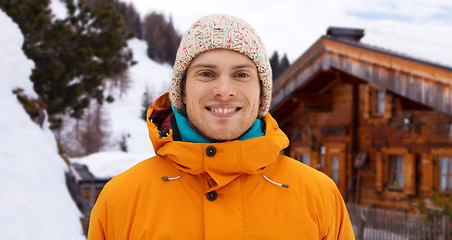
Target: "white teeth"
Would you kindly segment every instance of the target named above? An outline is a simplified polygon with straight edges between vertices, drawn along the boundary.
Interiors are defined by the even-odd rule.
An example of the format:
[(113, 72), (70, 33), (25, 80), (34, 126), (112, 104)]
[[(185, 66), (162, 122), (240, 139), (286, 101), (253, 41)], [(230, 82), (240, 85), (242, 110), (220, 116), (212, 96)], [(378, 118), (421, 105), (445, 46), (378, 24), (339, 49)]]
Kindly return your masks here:
[(232, 108), (233, 107), (229, 108), (211, 108), (211, 112), (212, 111), (216, 113), (226, 114), (231, 113), (236, 111), (236, 108)]

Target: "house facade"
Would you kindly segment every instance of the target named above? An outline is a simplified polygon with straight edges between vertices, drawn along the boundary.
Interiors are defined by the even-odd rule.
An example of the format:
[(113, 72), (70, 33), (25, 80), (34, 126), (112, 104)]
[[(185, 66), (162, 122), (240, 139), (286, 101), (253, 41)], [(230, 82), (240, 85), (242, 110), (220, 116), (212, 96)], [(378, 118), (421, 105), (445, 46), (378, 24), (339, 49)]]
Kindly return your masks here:
[(364, 33), (362, 29), (329, 28), (326, 35), (319, 39), (273, 83), (273, 98), (270, 111), (292, 143), (286, 150), (286, 154), (325, 173), (335, 181), (346, 202), (352, 202), (367, 206), (372, 206), (390, 209), (404, 209), (411, 212), (416, 211), (416, 200), (421, 199), (428, 199), (432, 191), (452, 193), (452, 68), (416, 59), (387, 50), (361, 43), (360, 40)]

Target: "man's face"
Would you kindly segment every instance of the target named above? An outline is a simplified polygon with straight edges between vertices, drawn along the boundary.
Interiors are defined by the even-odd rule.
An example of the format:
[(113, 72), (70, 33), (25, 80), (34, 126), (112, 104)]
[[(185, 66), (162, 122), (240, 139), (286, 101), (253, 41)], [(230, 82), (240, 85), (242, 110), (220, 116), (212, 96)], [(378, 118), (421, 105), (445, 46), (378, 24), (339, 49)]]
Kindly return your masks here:
[(187, 69), (184, 95), (183, 100), (186, 105), (188, 120), (193, 129), (205, 137), (216, 140), (230, 140), (238, 138), (250, 128), (257, 118), (260, 101), (260, 85), (256, 66), (252, 60), (245, 55), (229, 49), (214, 49), (202, 53), (195, 57)]

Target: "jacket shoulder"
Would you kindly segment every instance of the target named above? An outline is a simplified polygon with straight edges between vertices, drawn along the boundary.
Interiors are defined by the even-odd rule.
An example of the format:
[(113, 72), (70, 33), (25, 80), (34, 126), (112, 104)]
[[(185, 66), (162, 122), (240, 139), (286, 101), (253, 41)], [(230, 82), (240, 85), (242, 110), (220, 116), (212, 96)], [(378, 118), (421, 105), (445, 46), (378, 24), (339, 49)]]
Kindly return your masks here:
[(298, 202), (302, 202), (309, 206), (309, 208), (316, 213), (320, 231), (323, 235), (328, 233), (328, 238), (339, 239), (354, 239), (353, 232), (347, 210), (341, 194), (337, 187), (336, 183), (327, 175), (290, 157), (280, 155), (278, 164), (275, 164), (275, 168), (271, 174), (279, 177), (278, 181), (288, 184)]
[(333, 180), (328, 176), (324, 173), (305, 164), (301, 162), (290, 157), (284, 155), (280, 155), (278, 163), (275, 171), (281, 172), (291, 180), (303, 185), (307, 184), (310, 185), (314, 184), (320, 187), (334, 187), (336, 186)]
[(174, 168), (170, 162), (159, 156), (155, 156), (145, 160), (137, 164), (120, 174), (112, 178), (103, 188), (102, 192), (107, 192), (104, 194), (109, 194), (109, 192), (116, 192), (120, 191), (124, 193), (127, 192), (136, 190), (138, 188), (143, 187), (143, 185), (153, 185), (157, 184), (162, 181), (161, 178), (164, 175), (172, 176), (172, 174), (179, 174), (178, 170)]

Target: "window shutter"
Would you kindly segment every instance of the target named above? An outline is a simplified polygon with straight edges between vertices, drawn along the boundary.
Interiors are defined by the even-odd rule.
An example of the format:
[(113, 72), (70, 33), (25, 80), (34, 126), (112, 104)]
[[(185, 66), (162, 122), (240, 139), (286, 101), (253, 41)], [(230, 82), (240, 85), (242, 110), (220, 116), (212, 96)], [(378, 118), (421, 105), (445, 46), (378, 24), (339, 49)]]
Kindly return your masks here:
[(384, 181), (384, 161), (383, 154), (381, 153), (377, 153), (376, 156), (376, 187), (378, 191), (383, 191)]
[(363, 85), (362, 88), (364, 102), (363, 111), (363, 115), (364, 119), (369, 119), (370, 115), (370, 89), (369, 85)]
[(325, 147), (324, 161), (324, 165), (322, 171), (331, 178), (331, 159), (330, 148)]
[(376, 110), (376, 90), (374, 86), (369, 86), (368, 89), (369, 89), (368, 93), (369, 103), (368, 101), (369, 107), (369, 118), (374, 117)]
[(415, 158), (414, 154), (404, 154), (403, 158), (404, 168), (404, 190), (407, 195), (414, 195), (416, 192), (416, 167)]
[(342, 196), (345, 196), (346, 192), (346, 188), (347, 184), (346, 179), (346, 154), (344, 150), (343, 149), (340, 153), (339, 168), (339, 189), (342, 194)]
[(312, 151), (310, 154), (311, 155), (310, 158), (310, 166), (313, 168), (318, 169), (318, 164), (319, 160), (318, 157), (319, 157), (317, 152)]
[(385, 107), (383, 117), (386, 119), (392, 117), (392, 115), (393, 105), (391, 104), (392, 100), (392, 96), (387, 93), (389, 92), (385, 91), (385, 104), (384, 102)]
[(433, 176), (434, 176), (433, 171), (434, 167), (433, 162), (433, 156), (430, 154), (423, 154), (421, 160), (421, 168), (422, 174), (421, 185), (420, 189), (424, 195), (430, 195), (434, 185), (434, 181)]

